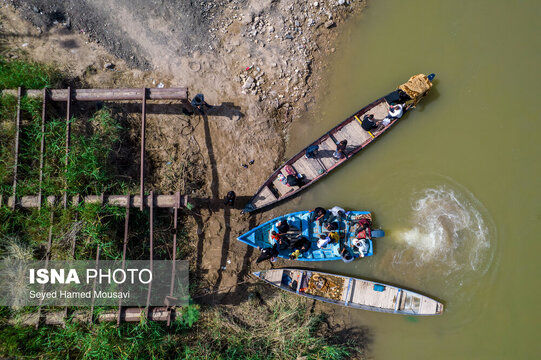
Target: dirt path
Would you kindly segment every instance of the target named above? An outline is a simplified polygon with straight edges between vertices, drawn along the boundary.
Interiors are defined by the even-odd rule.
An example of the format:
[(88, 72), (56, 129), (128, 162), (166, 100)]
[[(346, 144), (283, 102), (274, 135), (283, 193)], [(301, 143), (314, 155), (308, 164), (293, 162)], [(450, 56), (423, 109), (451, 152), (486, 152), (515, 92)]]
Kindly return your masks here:
[[(3, 5), (3, 35), (35, 60), (55, 63), (89, 86), (97, 87), (120, 86), (188, 86), (191, 96), (201, 91), (209, 103), (216, 106), (205, 116), (185, 116), (181, 111), (148, 116), (149, 186), (163, 193), (179, 190), (191, 193), (194, 198), (208, 199), (199, 203), (198, 214), (193, 216), (193, 234), (196, 251), (195, 268), (202, 276), (202, 288), (220, 294), (201, 298), (208, 302), (236, 303), (247, 294), (244, 286), (235, 289), (235, 284), (244, 282), (258, 251), (236, 242), (236, 236), (275, 214), (270, 212), (252, 217), (240, 214), (240, 208), (272, 171), (281, 163), (287, 140), (287, 133), (290, 122), (304, 112), (309, 104), (315, 101), (314, 89), (325, 63), (325, 56), (334, 50), (331, 44), (344, 20), (364, 7), (364, 1), (242, 0), (204, 0), (196, 2), (153, 0), (12, 0), (17, 12)], [(224, 208), (220, 199), (230, 190), (235, 190), (238, 196), (237, 209)], [(241, 166), (253, 159), (255, 163), (247, 169)], [(103, 69), (106, 63), (115, 65), (113, 70)], [(136, 129), (139, 120), (134, 114), (132, 121)], [(20, 21), (19, 16), (30, 21), (33, 25)]]

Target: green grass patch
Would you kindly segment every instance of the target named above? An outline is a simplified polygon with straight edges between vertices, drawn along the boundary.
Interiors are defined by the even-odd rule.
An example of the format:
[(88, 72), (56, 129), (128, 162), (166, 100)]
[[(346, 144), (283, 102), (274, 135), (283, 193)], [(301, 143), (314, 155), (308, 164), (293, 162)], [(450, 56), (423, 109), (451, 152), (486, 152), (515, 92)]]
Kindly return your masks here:
[(10, 61), (0, 58), (0, 89), (13, 89), (19, 87), (23, 87), (29, 89), (40, 89), (44, 87), (52, 87), (60, 81), (62, 75), (56, 69), (50, 66), (34, 62), (15, 60)]

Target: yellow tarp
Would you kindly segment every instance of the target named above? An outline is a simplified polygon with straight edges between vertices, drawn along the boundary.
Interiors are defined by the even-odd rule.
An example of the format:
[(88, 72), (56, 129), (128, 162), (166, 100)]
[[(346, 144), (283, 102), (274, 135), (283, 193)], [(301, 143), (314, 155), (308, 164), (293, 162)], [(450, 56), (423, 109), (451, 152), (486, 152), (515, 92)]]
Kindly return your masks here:
[(431, 82), (426, 75), (422, 74), (418, 74), (413, 76), (405, 83), (399, 86), (399, 89), (405, 92), (409, 96), (413, 99), (414, 103), (417, 103), (420, 99), (432, 86)]

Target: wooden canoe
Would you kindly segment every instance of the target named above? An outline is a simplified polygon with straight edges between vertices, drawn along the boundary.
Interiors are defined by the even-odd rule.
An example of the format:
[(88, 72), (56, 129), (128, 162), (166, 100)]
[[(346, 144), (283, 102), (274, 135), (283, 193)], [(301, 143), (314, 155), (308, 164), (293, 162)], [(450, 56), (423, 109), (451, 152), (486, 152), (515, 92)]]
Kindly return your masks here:
[[(400, 119), (394, 119), (386, 126), (376, 131), (365, 131), (361, 126), (362, 119), (366, 115), (373, 114), (376, 121), (382, 120), (388, 115), (390, 103), (397, 102), (399, 90), (396, 90), (364, 107), (330, 130), (287, 161), (274, 172), (257, 191), (242, 212), (251, 212), (265, 208), (283, 200), (290, 198), (322, 178), (355, 155), (390, 129)], [(287, 176), (286, 165), (304, 177), (304, 185), (300, 187), (284, 185), (279, 179), (280, 175)], [(332, 155), (338, 143), (343, 140), (347, 140), (346, 157), (340, 160), (335, 160)], [(307, 148), (316, 144), (319, 148), (318, 153), (314, 158), (307, 158), (305, 154)], [(427, 77), (421, 74), (410, 78), (410, 81), (416, 77), (424, 77), (428, 83), (428, 89), (432, 86), (433, 73)], [(404, 108), (404, 114), (409, 108), (411, 103), (417, 103), (422, 96), (407, 102)]]
[[(270, 232), (274, 230), (277, 231), (276, 224), (282, 220), (287, 220), (291, 228), (291, 233), (297, 235), (302, 235), (311, 241), (312, 245), (308, 251), (300, 255), (296, 260), (303, 261), (322, 261), (341, 260), (340, 251), (340, 244), (336, 243), (331, 243), (320, 249), (316, 246), (319, 235), (329, 232), (321, 227), (315, 222), (310, 221), (310, 211), (301, 211), (284, 215), (271, 220), (264, 223), (239, 236), (238, 240), (246, 244), (259, 249), (271, 247), (275, 244), (271, 239)], [(350, 211), (343, 220), (337, 222), (339, 225), (339, 231), (343, 238), (342, 243), (348, 248), (350, 252), (355, 258), (359, 257), (359, 253), (352, 244), (352, 240), (356, 237), (351, 226), (362, 217), (372, 220), (372, 216), (370, 212), (364, 211)], [(366, 257), (374, 255), (372, 239), (368, 239), (368, 251), (363, 255)], [(290, 254), (293, 250), (289, 249), (280, 251), (278, 256), (288, 259)], [(383, 230), (372, 230), (372, 238), (385, 236)]]
[(306, 297), (348, 307), (372, 311), (406, 315), (442, 315), (444, 308), (443, 304), (426, 296), (404, 289), (382, 283), (321, 272), (290, 268), (261, 271), (252, 273), (257, 277), (270, 284), (284, 290)]

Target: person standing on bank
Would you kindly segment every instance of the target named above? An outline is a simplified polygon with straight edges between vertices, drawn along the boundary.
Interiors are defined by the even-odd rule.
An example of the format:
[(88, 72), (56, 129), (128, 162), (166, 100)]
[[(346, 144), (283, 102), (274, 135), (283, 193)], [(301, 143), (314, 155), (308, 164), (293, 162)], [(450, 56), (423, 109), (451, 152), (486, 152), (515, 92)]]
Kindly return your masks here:
[(202, 94), (196, 94), (194, 98), (192, 99), (191, 103), (192, 107), (197, 108), (200, 113), (203, 114), (205, 113), (205, 108), (209, 109), (213, 108), (213, 106), (208, 104), (204, 99), (204, 95)]

